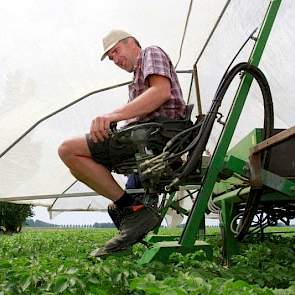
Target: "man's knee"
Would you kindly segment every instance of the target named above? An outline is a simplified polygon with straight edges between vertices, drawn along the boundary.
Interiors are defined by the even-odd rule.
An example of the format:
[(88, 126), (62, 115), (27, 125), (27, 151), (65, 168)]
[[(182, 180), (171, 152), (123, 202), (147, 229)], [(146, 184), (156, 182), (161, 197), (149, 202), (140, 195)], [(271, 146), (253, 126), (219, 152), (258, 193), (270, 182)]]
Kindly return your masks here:
[(59, 156), (62, 160), (66, 160), (69, 156), (73, 154), (73, 142), (72, 144), (71, 140), (65, 140), (58, 148), (58, 152)]
[(58, 149), (58, 153), (60, 157), (64, 162), (67, 161), (76, 156), (88, 156), (89, 154), (89, 150), (85, 139), (83, 138), (79, 138), (77, 139), (72, 139), (66, 140), (60, 145)]

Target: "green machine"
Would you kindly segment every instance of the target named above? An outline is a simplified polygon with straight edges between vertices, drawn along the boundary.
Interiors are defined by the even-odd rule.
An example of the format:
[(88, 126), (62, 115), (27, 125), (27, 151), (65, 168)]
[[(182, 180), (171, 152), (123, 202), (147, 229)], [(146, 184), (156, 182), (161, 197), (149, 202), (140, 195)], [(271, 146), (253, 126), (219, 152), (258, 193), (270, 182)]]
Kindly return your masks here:
[[(144, 186), (149, 191), (152, 187), (158, 192), (162, 190), (164, 196), (160, 209), (163, 218), (169, 207), (188, 215), (188, 219), (180, 237), (162, 236), (156, 235), (148, 237), (149, 246), (139, 262), (143, 264), (155, 260), (166, 262), (170, 254), (175, 252), (186, 253), (203, 250), (209, 259), (212, 255), (212, 247), (204, 241), (204, 217), (208, 209), (208, 202), (220, 208), (224, 241), (223, 250), (225, 258), (229, 259), (234, 254), (238, 253), (239, 242), (253, 231), (260, 231), (266, 226), (275, 224), (282, 219), (287, 225), (289, 220), (295, 217), (295, 182), (291, 180), (295, 175), (294, 160), (295, 140), (295, 127), (285, 131), (273, 129), (273, 113), (271, 95), (268, 84), (262, 72), (257, 68), (282, 0), (274, 0), (270, 3), (248, 62), (237, 65), (225, 74), (219, 86), (210, 110), (204, 118), (195, 124), (192, 133), (194, 138), (189, 148), (182, 150), (182, 153), (175, 149), (171, 151), (176, 142), (185, 137), (188, 132), (181, 132), (180, 136), (168, 143), (162, 154), (156, 157), (142, 157), (138, 170), (143, 179)], [(228, 149), (254, 77), (258, 83), (264, 100), (265, 111), (264, 128), (255, 130), (229, 151)], [(223, 96), (230, 83), (236, 74), (242, 75), (241, 81), (208, 168), (202, 167), (202, 155), (204, 151)], [(198, 188), (198, 194), (189, 213), (180, 207), (175, 199), (175, 193), (181, 185), (189, 185), (193, 188)], [(169, 172), (169, 161), (175, 159), (180, 154), (189, 151), (188, 164), (184, 166), (174, 179)], [(166, 185), (160, 185), (159, 180), (166, 177)]]
[[(295, 146), (295, 127), (288, 130), (274, 130), (274, 119), (271, 92), (267, 80), (258, 66), (282, 0), (271, 0), (248, 62), (238, 64), (227, 70), (219, 85), (209, 111), (205, 116), (198, 118), (196, 122), (190, 125), (190, 117), (191, 107), (187, 108), (187, 118), (182, 122), (187, 127), (169, 141), (160, 155), (155, 156), (148, 153), (145, 144), (154, 132), (168, 131), (177, 129), (177, 122), (169, 121), (140, 124), (121, 130), (116, 134), (124, 140), (130, 139), (137, 148), (138, 152), (135, 162), (126, 162), (116, 169), (120, 173), (128, 174), (136, 172), (140, 177), (141, 183), (147, 193), (162, 193), (164, 196), (158, 209), (163, 219), (169, 207), (189, 216), (180, 237), (154, 235), (147, 237), (148, 248), (138, 263), (144, 264), (155, 260), (166, 262), (170, 254), (177, 252), (185, 254), (199, 250), (203, 250), (209, 259), (212, 255), (212, 247), (204, 239), (205, 214), (213, 208), (220, 208), (224, 241), (223, 246), (224, 258), (229, 259), (233, 254), (238, 253), (239, 242), (253, 231), (262, 231), (265, 226), (276, 224), (281, 219), (287, 224), (295, 215), (295, 182), (291, 180), (295, 175), (295, 158), (294, 154)], [(264, 128), (255, 130), (230, 150), (228, 149), (253, 80), (256, 80), (261, 90), (264, 104)], [(213, 155), (208, 166), (204, 164), (204, 152), (214, 124), (218, 116), (218, 110), (231, 81), (240, 74), (241, 80)], [(175, 196), (181, 186), (187, 190), (188, 196), (194, 199), (192, 208), (188, 211), (181, 207)], [(183, 155), (187, 155), (186, 161), (183, 161)], [(193, 194), (193, 190), (198, 190), (197, 194)]]

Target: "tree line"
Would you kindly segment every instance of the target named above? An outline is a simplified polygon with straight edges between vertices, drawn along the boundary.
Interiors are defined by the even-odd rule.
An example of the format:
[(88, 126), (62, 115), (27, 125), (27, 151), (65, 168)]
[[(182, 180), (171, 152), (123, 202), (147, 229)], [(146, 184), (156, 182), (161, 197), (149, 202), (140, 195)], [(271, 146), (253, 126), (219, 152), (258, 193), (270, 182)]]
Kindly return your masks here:
[(32, 227), (45, 227), (50, 228), (48, 227), (61, 228), (113, 228), (116, 226), (112, 223), (104, 223), (84, 224), (57, 224), (49, 223), (36, 219), (38, 220), (34, 220), (30, 218), (25, 221), (25, 225), (23, 226)]
[(82, 224), (76, 224), (60, 225), (49, 223), (39, 220), (34, 220), (29, 217), (33, 217), (33, 206), (26, 204), (17, 204), (5, 202), (0, 202), (0, 232), (5, 233), (16, 233), (22, 230), (23, 226), (30, 227), (35, 227), (50, 228), (48, 227), (57, 228), (113, 228), (116, 226), (112, 223), (107, 223)]
[(33, 207), (32, 205), (22, 204), (17, 204), (5, 202), (0, 202), (0, 232), (9, 233), (13, 233), (22, 231), (21, 230), (23, 225), (28, 217), (32, 217), (33, 215)]

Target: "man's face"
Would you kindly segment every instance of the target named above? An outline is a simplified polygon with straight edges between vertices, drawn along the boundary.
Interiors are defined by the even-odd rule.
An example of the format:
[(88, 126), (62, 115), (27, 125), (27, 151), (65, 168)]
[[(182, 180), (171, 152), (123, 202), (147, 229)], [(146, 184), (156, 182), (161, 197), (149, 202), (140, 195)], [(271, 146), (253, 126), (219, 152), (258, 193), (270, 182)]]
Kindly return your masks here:
[(110, 60), (112, 60), (116, 65), (125, 70), (129, 72), (133, 72), (135, 63), (135, 59), (132, 53), (131, 44), (130, 45), (131, 41), (130, 39), (125, 39), (127, 40), (120, 41), (112, 48), (111, 48), (107, 54)]

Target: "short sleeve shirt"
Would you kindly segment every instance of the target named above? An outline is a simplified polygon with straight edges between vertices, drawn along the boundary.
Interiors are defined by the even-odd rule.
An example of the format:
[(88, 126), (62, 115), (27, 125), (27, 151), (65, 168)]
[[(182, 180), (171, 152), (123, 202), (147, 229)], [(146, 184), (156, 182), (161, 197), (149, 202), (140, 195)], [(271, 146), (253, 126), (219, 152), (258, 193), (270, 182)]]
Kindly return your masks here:
[(185, 116), (186, 107), (183, 98), (181, 89), (175, 70), (169, 57), (161, 48), (154, 46), (150, 46), (141, 51), (134, 73), (134, 78), (132, 84), (129, 85), (129, 102), (133, 100), (149, 88), (148, 76), (153, 74), (163, 76), (169, 79), (171, 84), (171, 94), (170, 99), (153, 112), (143, 117), (137, 118), (138, 120), (143, 121), (151, 120), (155, 118), (172, 119), (183, 119)]

